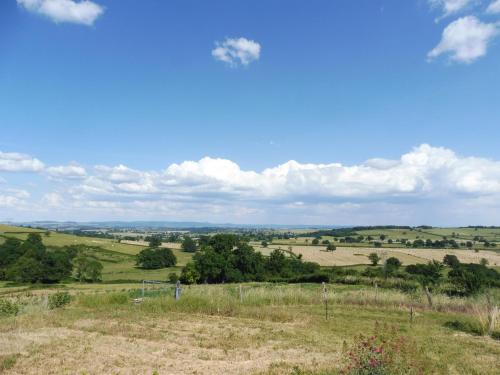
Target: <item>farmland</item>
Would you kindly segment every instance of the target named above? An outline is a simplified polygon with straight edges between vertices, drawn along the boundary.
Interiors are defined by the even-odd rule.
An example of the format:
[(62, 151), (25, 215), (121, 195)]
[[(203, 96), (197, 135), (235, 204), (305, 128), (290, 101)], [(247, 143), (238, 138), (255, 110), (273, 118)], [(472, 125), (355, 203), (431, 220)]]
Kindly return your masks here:
[[(446, 293), (453, 285), (445, 278), (450, 269), (443, 270), (442, 286), (433, 286), (431, 304), (417, 281), (403, 271), (409, 265), (425, 265), (432, 260), (442, 261), (445, 254), (455, 255), (460, 263), (476, 263), (486, 259), (490, 267), (498, 267), (500, 254), (494, 250), (411, 248), (396, 247), (342, 246), (338, 238), (332, 240), (337, 246), (334, 251), (326, 251), (326, 245), (311, 245), (311, 236), (273, 241), (265, 246), (255, 240), (248, 243), (267, 259), (278, 249), (284, 249), (287, 258), (318, 263), (321, 267), (319, 276), (330, 277), (331, 283), (242, 282), (238, 283), (183, 285), (180, 300), (174, 299), (174, 284), (148, 285), (142, 300), (141, 281), (145, 279), (166, 281), (171, 273), (181, 274), (183, 267), (193, 260), (193, 254), (182, 250), (180, 242), (162, 242), (159, 247), (171, 249), (178, 261), (174, 267), (149, 270), (137, 267), (135, 256), (148, 246), (147, 242), (88, 237), (35, 229), (0, 226), (0, 243), (12, 237), (26, 242), (29, 233), (38, 232), (46, 246), (61, 250), (73, 245), (83, 245), (86, 255), (102, 263), (102, 282), (88, 283), (66, 279), (50, 285), (0, 281), (0, 368), (7, 374), (111, 373), (126, 374), (218, 374), (223, 373), (268, 375), (289, 374), (330, 375), (343, 373), (349, 361), (345, 348), (355, 347), (360, 334), (371, 335), (381, 340), (409, 343), (401, 360), (408, 366), (422, 369), (423, 373), (442, 374), (493, 374), (500, 363), (500, 325), (491, 318), (491, 306), (500, 300), (497, 288), (490, 288), (481, 293), (458, 297)], [(376, 252), (383, 261), (392, 257), (400, 261), (405, 279), (398, 279), (398, 274), (371, 279), (364, 272), (383, 272), (383, 266), (370, 266), (369, 254)], [(51, 307), (51, 297), (67, 296), (67, 301), (59, 307)], [(221, 236), (222, 243), (231, 237)]]

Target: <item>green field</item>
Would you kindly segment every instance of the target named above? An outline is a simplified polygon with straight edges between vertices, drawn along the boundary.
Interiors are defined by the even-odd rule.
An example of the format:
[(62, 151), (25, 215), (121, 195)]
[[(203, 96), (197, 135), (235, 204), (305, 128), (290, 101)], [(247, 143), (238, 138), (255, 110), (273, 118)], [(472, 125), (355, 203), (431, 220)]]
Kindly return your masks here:
[(191, 259), (192, 254), (186, 253), (174, 248), (172, 250), (177, 258), (177, 266), (175, 267), (157, 270), (147, 270), (135, 267), (135, 256), (146, 247), (120, 243), (116, 240), (77, 236), (74, 235), (52, 232), (47, 236), (44, 231), (33, 229), (0, 225), (0, 241), (4, 241), (5, 237), (12, 237), (25, 240), (30, 232), (39, 232), (42, 236), (44, 244), (49, 247), (54, 246), (58, 247), (83, 244), (90, 247), (97, 247), (101, 249), (92, 250), (92, 255), (100, 261), (103, 265), (103, 269), (102, 276), (103, 282), (110, 282), (151, 279), (154, 280), (167, 280), (169, 273), (173, 272), (180, 273), (181, 268)]

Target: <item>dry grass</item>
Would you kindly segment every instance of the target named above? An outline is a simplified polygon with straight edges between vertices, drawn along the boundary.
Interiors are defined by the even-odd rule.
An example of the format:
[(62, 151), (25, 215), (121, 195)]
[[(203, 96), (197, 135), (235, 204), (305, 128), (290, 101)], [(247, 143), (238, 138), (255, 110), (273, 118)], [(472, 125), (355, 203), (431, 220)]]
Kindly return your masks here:
[[(490, 266), (496, 266), (500, 265), (500, 253), (483, 250), (477, 253), (473, 251), (469, 250), (435, 249), (417, 249), (395, 248), (380, 248), (382, 249), (371, 248), (337, 247), (337, 251), (329, 252), (326, 251), (326, 246), (294, 246), (290, 246), (295, 254), (302, 254), (304, 260), (309, 261), (316, 262), (323, 266), (344, 266), (362, 264), (370, 264), (368, 257), (369, 254), (375, 252), (381, 256), (392, 257), (396, 257), (405, 265), (411, 264), (426, 263), (432, 259), (442, 261), (445, 254), (455, 254), (462, 263), (479, 263), (482, 258), (488, 259)], [(271, 245), (266, 248), (256, 246), (256, 250), (260, 251), (267, 256), (273, 250), (277, 248), (288, 250), (288, 246)]]
[[(248, 284), (243, 286), (243, 300), (241, 302), (238, 285), (185, 287), (181, 300), (176, 302), (171, 295), (147, 298), (143, 304), (132, 304), (132, 295), (124, 292), (93, 293), (92, 289), (79, 288), (71, 306), (61, 310), (48, 310), (38, 302), (44, 299), (40, 296), (25, 296), (30, 302), (16, 318), (0, 318), (0, 360), (8, 361), (7, 374), (152, 374), (155, 370), (160, 374), (290, 374), (295, 366), (315, 373), (327, 368), (333, 375), (338, 367), (344, 340), (350, 342), (355, 334), (370, 332), (376, 321), (394, 324), (416, 339), (433, 365), (436, 374), (494, 374), (499, 364), (500, 344), (487, 337), (478, 337), (444, 328), (444, 323), (450, 320), (472, 318), (456, 311), (465, 311), (464, 307), (482, 305), (481, 299), (460, 300), (436, 295), (436, 304), (442, 312), (427, 310), (422, 296), (410, 296), (394, 291), (363, 289), (347, 286), (329, 285), (330, 319), (325, 321), (320, 285), (292, 285)], [(416, 322), (410, 326), (408, 319), (408, 303), (418, 307)]]

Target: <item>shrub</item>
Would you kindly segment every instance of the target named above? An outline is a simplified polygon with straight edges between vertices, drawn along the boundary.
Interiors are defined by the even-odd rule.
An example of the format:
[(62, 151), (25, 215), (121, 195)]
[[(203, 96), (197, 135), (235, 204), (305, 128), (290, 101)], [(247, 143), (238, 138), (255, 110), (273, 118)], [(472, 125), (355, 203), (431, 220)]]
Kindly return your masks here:
[(48, 305), (49, 309), (54, 309), (63, 307), (68, 304), (69, 304), (71, 300), (71, 296), (66, 292), (59, 292), (49, 295), (48, 300)]
[(19, 305), (8, 300), (2, 299), (0, 299), (0, 316), (14, 316), (18, 314), (19, 310)]
[(420, 374), (427, 373), (426, 362), (415, 342), (409, 338), (401, 335), (396, 328), (385, 325), (380, 328), (377, 322), (374, 335), (368, 337), (361, 335), (356, 337), (350, 349), (344, 341), (344, 356), (346, 364), (342, 372), (343, 374), (356, 375), (380, 375), (403, 374)]

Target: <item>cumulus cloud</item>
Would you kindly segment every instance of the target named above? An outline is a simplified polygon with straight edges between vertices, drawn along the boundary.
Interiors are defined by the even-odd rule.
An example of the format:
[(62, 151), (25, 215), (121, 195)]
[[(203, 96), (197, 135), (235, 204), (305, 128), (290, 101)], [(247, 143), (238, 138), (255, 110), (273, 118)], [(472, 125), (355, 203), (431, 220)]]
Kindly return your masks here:
[(225, 39), (223, 42), (215, 42), (216, 46), (212, 51), (212, 55), (216, 60), (224, 62), (233, 67), (240, 65), (240, 64), (246, 66), (260, 58), (261, 48), (260, 44), (252, 40), (241, 37), (236, 39), (230, 38)]
[(17, 0), (17, 3), (29, 11), (43, 15), (57, 23), (64, 22), (80, 24), (90, 26), (101, 16), (104, 11), (103, 7), (89, 0), (78, 1), (74, 0)]
[[(463, 224), (470, 224), (469, 215), (475, 214), (474, 218), (488, 217), (497, 220), (500, 207), (500, 161), (458, 155), (450, 149), (423, 144), (395, 159), (373, 158), (361, 163), (350, 165), (334, 162), (322, 164), (302, 163), (293, 160), (258, 171), (243, 169), (233, 161), (221, 158), (205, 157), (197, 161), (185, 161), (171, 164), (164, 169), (153, 171), (133, 169), (124, 165), (110, 166), (100, 165), (79, 173), (66, 167), (47, 167), (44, 174), (50, 176), (49, 171), (63, 177), (52, 180), (57, 184), (61, 180), (64, 185), (56, 186), (54, 191), (45, 191), (41, 200), (30, 202), (31, 210), (47, 213), (62, 212), (75, 217), (87, 212), (94, 220), (100, 218), (131, 219), (160, 218), (209, 220), (251, 222), (331, 223), (330, 218), (351, 223), (403, 222), (412, 224), (428, 222), (426, 218), (441, 219), (447, 225), (452, 211), (454, 220), (463, 214)], [(4, 188), (0, 192), (3, 206), (13, 207), (31, 199), (28, 191)], [(75, 175), (82, 178), (64, 178)]]
[(450, 54), (451, 60), (464, 63), (471, 63), (481, 57), (486, 55), (489, 43), (498, 35), (499, 30), (497, 25), (493, 24), (484, 23), (474, 16), (466, 16), (454, 21), (447, 26), (443, 32), (441, 41), (435, 48), (428, 53), (428, 58), (431, 60), (443, 54)]
[(137, 197), (148, 197), (148, 199), (209, 199), (259, 201), (286, 201), (291, 202), (316, 200), (318, 201), (360, 199), (381, 200), (396, 197), (416, 197), (440, 194), (500, 194), (500, 162), (479, 158), (465, 158), (457, 156), (452, 150), (424, 144), (401, 156), (399, 160), (371, 159), (359, 165), (344, 165), (340, 163), (320, 164), (305, 164), (293, 161), (259, 171), (242, 170), (237, 163), (226, 159), (206, 157), (198, 161), (186, 161), (168, 166), (165, 170), (156, 172), (132, 170), (122, 165), (115, 167), (98, 166), (96, 175), (89, 176), (73, 190), (81, 196), (121, 199), (125, 196)]
[(491, 2), (487, 9), (487, 12), (491, 14), (496, 14), (500, 13), (500, 0), (493, 0), (495, 1)]
[(28, 155), (19, 153), (5, 153), (0, 151), (0, 171), (17, 172), (38, 172), (44, 169), (44, 164), (39, 160)]
[(77, 165), (69, 165), (65, 166), (59, 166), (49, 167), (45, 170), (48, 175), (53, 178), (62, 179), (80, 179), (85, 177), (87, 173), (84, 167)]

